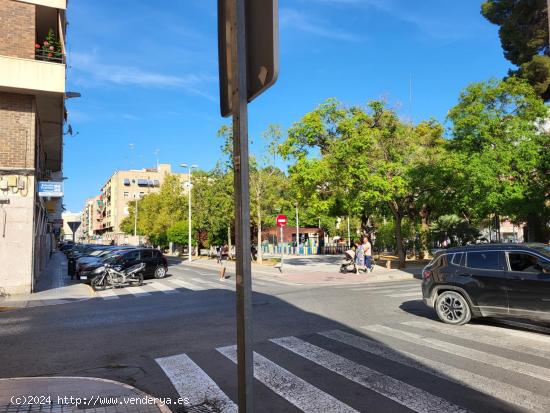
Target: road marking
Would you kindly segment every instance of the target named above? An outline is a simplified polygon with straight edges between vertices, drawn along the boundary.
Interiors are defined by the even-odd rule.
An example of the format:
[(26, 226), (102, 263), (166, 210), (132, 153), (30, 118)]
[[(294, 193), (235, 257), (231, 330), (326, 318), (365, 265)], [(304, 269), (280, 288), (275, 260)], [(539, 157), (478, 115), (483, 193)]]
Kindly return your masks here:
[(206, 373), (185, 354), (181, 354), (173, 356), (160, 358), (155, 359), (165, 373), (168, 377), (181, 398), (188, 398), (191, 406), (185, 406), (193, 411), (192, 406), (199, 406), (210, 409), (208, 410), (226, 413), (236, 413), (238, 410), (237, 406), (216, 384)]
[(506, 331), (498, 337), (492, 337), (485, 335), (481, 335), (477, 332), (470, 329), (468, 325), (462, 326), (458, 329), (440, 323), (433, 323), (418, 321), (403, 322), (401, 324), (433, 332), (440, 333), (489, 345), (496, 347), (546, 358), (550, 358), (550, 350), (547, 350), (532, 346), (527, 346), (517, 343), (519, 341), (506, 337)]
[(175, 279), (170, 279), (169, 282), (193, 291), (201, 291), (206, 289), (205, 287), (190, 283), (180, 279), (177, 279), (173, 278)]
[(542, 333), (546, 334), (550, 334), (550, 328), (546, 328), (541, 326), (536, 325), (517, 321), (509, 320), (499, 320), (499, 323), (511, 326), (523, 328)]
[(148, 286), (156, 290), (166, 294), (175, 294), (179, 293), (178, 291), (169, 286), (168, 285), (157, 282), (153, 282), (149, 284), (148, 285)]
[(108, 300), (119, 299), (119, 293), (115, 292), (115, 289), (107, 289), (105, 290), (96, 292), (97, 295), (104, 300)]
[[(254, 364), (254, 377), (260, 381), (276, 393), (306, 413), (332, 412), (345, 413), (356, 413), (358, 412), (354, 409), (288, 371), (259, 354), (254, 352), (253, 360)], [(217, 348), (218, 351), (235, 363), (237, 362), (236, 346)]]
[(150, 293), (148, 292), (143, 288), (139, 286), (135, 286), (131, 287), (128, 287), (127, 292), (128, 290), (128, 293), (136, 297), (142, 297), (150, 295)]
[(417, 291), (415, 292), (402, 293), (394, 294), (386, 294), (386, 296), (394, 298), (400, 298), (415, 297), (422, 298), (422, 294), (421, 291)]
[(421, 290), (420, 286), (412, 287), (408, 286), (410, 287), (399, 287), (395, 288), (381, 287), (373, 287), (375, 288), (363, 287), (358, 288), (355, 290), (362, 291), (372, 291), (378, 293), (386, 293), (386, 292), (390, 293), (418, 291), (422, 291)]
[(191, 280), (208, 286), (212, 288), (223, 289), (231, 289), (231, 284), (223, 284), (210, 281), (198, 278), (191, 278)]
[(323, 367), (363, 386), (417, 412), (466, 412), (467, 410), (430, 393), (354, 362), (341, 356), (304, 341), (295, 337), (283, 337), (285, 338), (271, 339), (270, 341)]
[(381, 284), (379, 283), (372, 283), (364, 282), (364, 283), (340, 285), (334, 288), (342, 288), (344, 289), (351, 288), (359, 290), (366, 289), (379, 290), (390, 289), (411, 288), (417, 284), (420, 289), (420, 285), (413, 282), (401, 283), (394, 283), (390, 282)]
[[(526, 340), (531, 342), (531, 345), (533, 340), (544, 343), (550, 346), (550, 337), (534, 332), (530, 332), (517, 330), (508, 328), (501, 326), (486, 325), (474, 324), (469, 324), (468, 327), (472, 329), (480, 330), (486, 332), (488, 331), (493, 332), (497, 332), (500, 334), (504, 334)], [(499, 320), (500, 323), (505, 320)]]
[(367, 331), (381, 334), (392, 337), (415, 344), (426, 344), (431, 348), (465, 358), (484, 363), (504, 369), (520, 373), (546, 381), (550, 383), (550, 369), (518, 361), (462, 346), (447, 342), (422, 336), (423, 335), (398, 330), (380, 325), (363, 326), (361, 328)]
[(475, 390), (491, 396), (530, 410), (543, 413), (550, 411), (550, 398), (536, 394), (509, 384), (488, 378), (453, 366), (448, 364), (428, 359), (406, 351), (392, 349), (375, 341), (338, 330), (317, 333), (331, 339), (370, 353), (441, 378), (445, 380), (449, 380), (461, 385), (465, 385)]

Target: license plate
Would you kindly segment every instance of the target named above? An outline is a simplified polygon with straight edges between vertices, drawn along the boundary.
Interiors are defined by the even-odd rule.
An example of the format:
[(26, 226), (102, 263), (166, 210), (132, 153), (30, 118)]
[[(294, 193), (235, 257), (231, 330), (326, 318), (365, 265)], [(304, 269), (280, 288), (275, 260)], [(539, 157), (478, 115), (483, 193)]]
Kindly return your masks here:
[(86, 276), (80, 276), (80, 279), (82, 280), (86, 280), (89, 278)]

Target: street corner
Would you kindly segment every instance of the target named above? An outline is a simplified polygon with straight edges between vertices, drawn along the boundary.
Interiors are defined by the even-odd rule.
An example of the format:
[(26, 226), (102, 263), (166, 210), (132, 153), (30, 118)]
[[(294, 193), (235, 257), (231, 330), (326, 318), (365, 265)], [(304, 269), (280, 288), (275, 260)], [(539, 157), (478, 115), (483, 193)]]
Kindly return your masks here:
[(16, 412), (23, 411), (43, 411), (42, 408), (47, 406), (48, 411), (59, 411), (76, 412), (89, 409), (96, 411), (103, 408), (110, 412), (125, 412), (132, 411), (171, 413), (169, 406), (184, 405), (187, 401), (183, 398), (172, 399), (155, 397), (130, 385), (109, 379), (85, 377), (22, 377), (0, 379), (0, 408), (4, 411)]

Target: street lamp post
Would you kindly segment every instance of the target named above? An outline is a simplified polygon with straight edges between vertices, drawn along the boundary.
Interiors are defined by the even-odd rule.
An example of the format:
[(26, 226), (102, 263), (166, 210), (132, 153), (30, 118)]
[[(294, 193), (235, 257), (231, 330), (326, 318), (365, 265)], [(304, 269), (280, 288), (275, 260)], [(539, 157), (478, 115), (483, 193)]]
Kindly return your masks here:
[[(137, 238), (137, 230), (138, 212), (138, 204), (139, 194), (137, 193), (134, 194), (135, 201), (135, 205), (134, 224), (134, 238), (138, 239)], [(138, 247), (139, 245), (139, 238), (138, 240)]]
[(192, 198), (191, 194), (192, 190), (192, 169), (199, 167), (196, 165), (189, 165), (184, 163), (180, 165), (183, 168), (188, 168), (189, 173), (188, 174), (188, 183), (187, 187), (188, 191), (188, 262), (192, 262), (192, 254), (191, 250), (192, 242)]

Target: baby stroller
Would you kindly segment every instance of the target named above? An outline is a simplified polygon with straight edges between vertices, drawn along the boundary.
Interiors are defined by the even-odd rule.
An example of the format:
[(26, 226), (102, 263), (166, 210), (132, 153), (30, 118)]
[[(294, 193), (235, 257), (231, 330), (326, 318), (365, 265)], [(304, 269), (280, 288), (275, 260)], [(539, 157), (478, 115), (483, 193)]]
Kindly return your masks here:
[(348, 250), (346, 251), (345, 252), (345, 258), (342, 262), (340, 268), (340, 273), (349, 273), (347, 272), (357, 273), (357, 268), (355, 262), (355, 251), (353, 250)]

